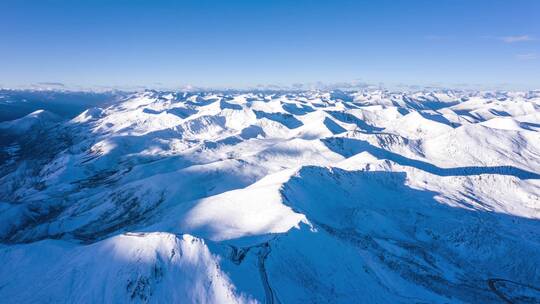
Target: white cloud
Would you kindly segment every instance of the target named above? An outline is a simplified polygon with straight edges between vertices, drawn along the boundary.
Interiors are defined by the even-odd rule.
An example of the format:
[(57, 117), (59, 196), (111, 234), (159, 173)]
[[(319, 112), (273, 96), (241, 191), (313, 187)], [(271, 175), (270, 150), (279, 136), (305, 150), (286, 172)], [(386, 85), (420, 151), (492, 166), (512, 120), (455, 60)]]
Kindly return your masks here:
[(538, 59), (538, 55), (535, 53), (528, 53), (524, 54), (517, 54), (516, 57), (519, 60), (533, 60)]
[(514, 36), (510, 36), (500, 37), (499, 39), (506, 43), (513, 43), (520, 42), (531, 41), (535, 40), (534, 38), (528, 35), (516, 35)]

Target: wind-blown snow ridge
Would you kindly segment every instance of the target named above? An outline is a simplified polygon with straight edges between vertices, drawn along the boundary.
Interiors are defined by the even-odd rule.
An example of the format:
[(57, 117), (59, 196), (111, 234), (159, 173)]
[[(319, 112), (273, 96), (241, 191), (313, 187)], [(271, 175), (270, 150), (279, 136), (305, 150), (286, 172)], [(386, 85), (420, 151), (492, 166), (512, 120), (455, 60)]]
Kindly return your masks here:
[(125, 302), (148, 303), (177, 302), (265, 302), (270, 303), (339, 302), (401, 303), (422, 302), (540, 302), (540, 95), (536, 92), (466, 92), (447, 90), (409, 93), (369, 90), (354, 92), (335, 91), (226, 93), (212, 92), (187, 93), (150, 91), (134, 94), (107, 108), (90, 108), (68, 122), (43, 110), (0, 125), (0, 258), (5, 262), (0, 268), (0, 297), (11, 303), (57, 302)]

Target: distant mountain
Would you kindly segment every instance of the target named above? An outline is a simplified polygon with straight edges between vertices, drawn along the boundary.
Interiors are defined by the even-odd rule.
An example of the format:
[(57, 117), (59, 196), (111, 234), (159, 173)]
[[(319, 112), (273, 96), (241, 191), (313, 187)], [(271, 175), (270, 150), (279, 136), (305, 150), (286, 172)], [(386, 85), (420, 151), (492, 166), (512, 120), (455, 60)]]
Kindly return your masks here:
[(254, 92), (158, 92), (125, 93), (1, 92), (3, 99), (23, 104), (29, 95), (35, 107), (47, 95), (56, 110), (37, 110), (0, 124), (0, 297), (6, 303), (66, 302), (71, 303), (259, 303), (540, 303), (540, 95), (536, 92), (468, 92), (451, 90), (400, 92), (369, 89), (358, 91)]
[(119, 92), (80, 92), (62, 91), (40, 90), (14, 90), (0, 89), (0, 122), (19, 118), (29, 114), (37, 110), (46, 110), (65, 118), (71, 119), (86, 109), (92, 107), (108, 106), (121, 99), (127, 95), (127, 93)]

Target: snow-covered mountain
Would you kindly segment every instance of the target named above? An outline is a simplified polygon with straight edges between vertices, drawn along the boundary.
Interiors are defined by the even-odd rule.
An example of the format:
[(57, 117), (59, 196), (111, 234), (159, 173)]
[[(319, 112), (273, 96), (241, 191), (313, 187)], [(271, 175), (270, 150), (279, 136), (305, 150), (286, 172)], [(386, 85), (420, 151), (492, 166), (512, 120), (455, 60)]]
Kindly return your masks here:
[(108, 91), (96, 92), (86, 91), (80, 92), (76, 91), (56, 90), (52, 90), (49, 88), (44, 88), (23, 90), (19, 89), (4, 89), (0, 88), (0, 122), (17, 119), (38, 110), (44, 110), (55, 114), (62, 117), (73, 118), (89, 107), (102, 106), (108, 106), (112, 104), (131, 93), (118, 91)]
[(20, 119), (0, 123), (0, 300), (6, 303), (257, 303), (540, 303), (540, 92), (466, 92), (449, 90), (412, 92), (367, 90), (358, 92), (322, 91), (313, 92), (191, 93), (149, 91), (135, 94), (107, 108), (90, 108), (68, 122), (47, 111), (36, 111)]

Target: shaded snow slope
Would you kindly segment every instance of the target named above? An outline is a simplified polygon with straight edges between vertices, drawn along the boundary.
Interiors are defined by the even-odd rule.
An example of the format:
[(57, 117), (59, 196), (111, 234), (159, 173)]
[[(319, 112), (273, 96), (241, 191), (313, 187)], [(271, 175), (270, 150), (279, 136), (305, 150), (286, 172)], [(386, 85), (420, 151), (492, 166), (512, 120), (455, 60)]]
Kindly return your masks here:
[(0, 130), (5, 133), (19, 135), (24, 133), (29, 132), (33, 129), (44, 128), (60, 121), (62, 119), (55, 114), (44, 110), (37, 110), (21, 118), (12, 121), (8, 121), (0, 123)]
[(89, 109), (66, 122), (42, 110), (25, 117), (0, 124), (0, 259), (0, 297), (11, 303), (60, 302), (158, 303), (169, 302), (227, 303), (352, 303), (436, 303), (539, 302), (540, 272), (540, 98), (536, 92), (464, 92), (447, 90), (409, 93), (370, 90), (357, 92), (311, 92), (195, 93), (150, 91), (133, 95), (109, 107)]

